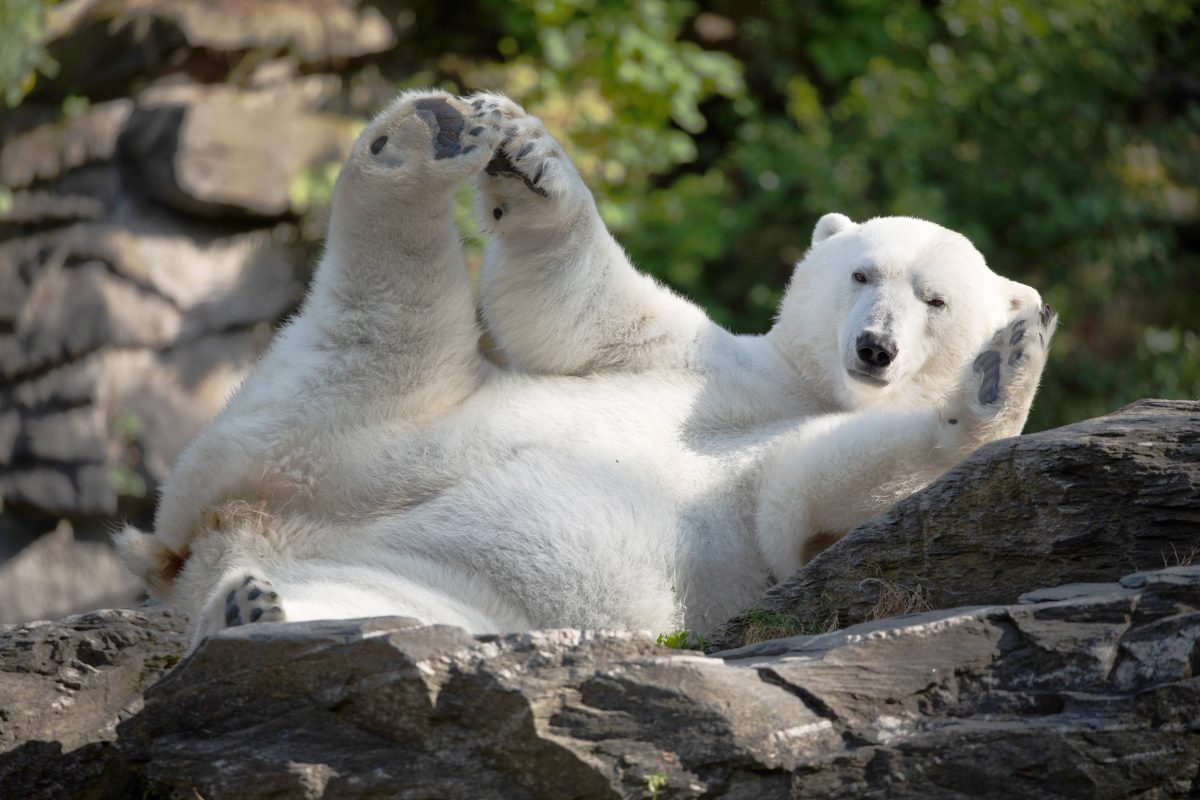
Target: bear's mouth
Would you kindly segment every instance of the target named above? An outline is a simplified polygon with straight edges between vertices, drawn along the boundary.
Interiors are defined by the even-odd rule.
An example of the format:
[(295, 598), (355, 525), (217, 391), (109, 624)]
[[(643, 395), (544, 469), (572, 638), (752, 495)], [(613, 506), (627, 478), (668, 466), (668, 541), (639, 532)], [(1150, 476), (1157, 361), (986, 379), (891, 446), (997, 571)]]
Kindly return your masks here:
[(874, 387), (881, 388), (888, 385), (890, 381), (875, 376), (868, 373), (853, 369), (848, 369), (847, 372), (851, 377), (858, 381)]

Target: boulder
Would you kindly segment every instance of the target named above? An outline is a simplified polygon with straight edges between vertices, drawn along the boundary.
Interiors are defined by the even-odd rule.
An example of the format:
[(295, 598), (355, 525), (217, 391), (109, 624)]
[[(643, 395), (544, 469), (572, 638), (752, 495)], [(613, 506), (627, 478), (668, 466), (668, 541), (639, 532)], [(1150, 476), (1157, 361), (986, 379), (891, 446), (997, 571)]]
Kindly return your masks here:
[[(219, 633), (136, 699), (136, 694), (183, 649), (177, 630), (162, 612), (110, 612), (30, 627), (0, 629), (0, 697), (14, 697), (1, 711), (12, 726), (0, 758), (0, 796), (221, 798), (320, 797), (558, 798), (563, 797), (888, 798), (1014, 797), (1093, 798), (1195, 796), (1200, 786), (1200, 567), (1178, 567), (1128, 576), (1118, 583), (1063, 587), (1028, 594), (1019, 604), (951, 609), (861, 624), (831, 633), (765, 642), (710, 657), (660, 647), (647, 634), (558, 630), (485, 638), (398, 618), (241, 626)], [(86, 693), (101, 684), (112, 688), (102, 701)]]
[(244, 217), (273, 219), (304, 211), (292, 199), (292, 184), (310, 170), (344, 161), (357, 130), (355, 122), (345, 117), (303, 110), (289, 100), (292, 95), (280, 89), (246, 91), (186, 84), (163, 87), (142, 97), (122, 133), (120, 146), (133, 185), (149, 197), (188, 214), (212, 218)]
[(142, 77), (183, 69), (210, 83), (237, 76), (237, 69), (253, 61), (284, 56), (306, 71), (324, 67), (346, 68), (347, 62), (391, 50), (397, 40), (392, 28), (378, 9), (347, 0), (68, 0), (49, 7), (42, 38), (60, 69), (42, 93), (72, 93), (105, 98), (114, 92), (127, 91)]
[(114, 157), (119, 136), (134, 105), (131, 100), (122, 99), (92, 105), (82, 112), (15, 136), (5, 143), (0, 155), (0, 183), (12, 191), (55, 180), (74, 170), (96, 163), (109, 161)]
[(0, 733), (0, 753), (29, 741), (54, 741), (68, 751), (90, 742), (115, 739), (117, 724), (142, 708), (142, 692), (178, 662), (187, 644), (183, 633), (187, 618), (163, 607), (105, 610), (69, 617), (55, 622), (34, 622), (0, 626)]
[(64, 518), (52, 532), (25, 542), (15, 553), (0, 554), (12, 557), (0, 559), (0, 623), (19, 623), (45, 615), (56, 617), (65, 616), (81, 608), (98, 608), (133, 605), (142, 592), (141, 582), (126, 570), (107, 541), (77, 537), (71, 523)]
[(161, 607), (136, 610), (105, 610), (50, 622), (0, 626), (0, 798), (118, 798), (147, 796), (132, 781), (135, 777), (115, 754), (116, 725), (142, 708), (142, 692), (179, 661), (186, 646), (183, 631), (187, 619)]
[(1143, 400), (1104, 417), (989, 444), (922, 491), (898, 503), (893, 509), (859, 526), (788, 579), (772, 588), (750, 608), (706, 640), (710, 651), (739, 646), (749, 638), (786, 632), (814, 632), (911, 610), (1012, 602), (1032, 587), (1107, 580), (1130, 571), (1188, 563), (1200, 553), (1200, 401)]

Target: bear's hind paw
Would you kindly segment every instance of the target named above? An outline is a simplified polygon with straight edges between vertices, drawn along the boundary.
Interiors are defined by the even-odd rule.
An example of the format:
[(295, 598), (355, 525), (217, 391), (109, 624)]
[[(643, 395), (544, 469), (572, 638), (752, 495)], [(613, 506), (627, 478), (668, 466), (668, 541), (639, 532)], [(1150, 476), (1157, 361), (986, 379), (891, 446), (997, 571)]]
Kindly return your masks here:
[(273, 589), (271, 582), (248, 574), (232, 589), (226, 595), (224, 605), (224, 627), (230, 627), (257, 622), (281, 622), (286, 620), (286, 616), (282, 608), (280, 595)]

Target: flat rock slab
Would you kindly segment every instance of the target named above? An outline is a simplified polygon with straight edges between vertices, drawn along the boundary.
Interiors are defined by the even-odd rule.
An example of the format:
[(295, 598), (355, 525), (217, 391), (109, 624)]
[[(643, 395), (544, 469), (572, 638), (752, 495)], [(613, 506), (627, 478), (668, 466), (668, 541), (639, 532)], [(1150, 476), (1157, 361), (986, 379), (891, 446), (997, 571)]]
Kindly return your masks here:
[[(928, 487), (856, 529), (756, 602), (753, 609), (791, 616), (798, 630), (821, 630), (830, 619), (844, 625), (894, 613), (883, 594), (916, 597), (924, 607), (943, 608), (969, 604), (1010, 603), (1029, 590), (1068, 583), (1108, 581), (1132, 571), (1185, 563), (1200, 555), (1200, 402), (1143, 400), (1102, 418), (989, 444)], [(712, 651), (742, 645), (755, 614), (743, 614), (708, 639)]]
[(1163, 798), (1196, 796), (1200, 780), (1200, 567), (1176, 567), (1064, 591), (1043, 601), (945, 610), (862, 624), (834, 633), (764, 642), (714, 657), (664, 649), (642, 633), (557, 630), (498, 637), (472, 637), (461, 630), (396, 618), (241, 626), (215, 635), (148, 690), (144, 688), (183, 651), (177, 620), (160, 611), (103, 612), (53, 623), (0, 629), (0, 688), (5, 752), (0, 752), (0, 796), (35, 798), (153, 797), (158, 798), (529, 798), (710, 797), (739, 798)]

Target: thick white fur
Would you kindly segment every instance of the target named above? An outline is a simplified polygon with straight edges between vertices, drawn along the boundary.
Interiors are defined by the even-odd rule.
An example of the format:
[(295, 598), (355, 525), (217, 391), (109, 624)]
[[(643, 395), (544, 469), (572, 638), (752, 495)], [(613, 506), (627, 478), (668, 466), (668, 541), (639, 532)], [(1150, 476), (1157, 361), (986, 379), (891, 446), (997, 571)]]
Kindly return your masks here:
[[(117, 538), (127, 562), (156, 592), (194, 615), (195, 642), (224, 625), (223, 598), (249, 574), (271, 581), (290, 620), (400, 614), (483, 632), (559, 626), (705, 630), (727, 618), (830, 541), (930, 481), (985, 441), (1021, 431), (1054, 327), (1035, 291), (993, 274), (967, 239), (928, 222), (889, 217), (857, 225), (840, 214), (826, 215), (815, 227), (812, 249), (797, 267), (774, 328), (765, 336), (735, 336), (711, 322), (701, 310), (636, 271), (605, 228), (585, 185), (542, 124), (502, 97), (483, 95), (464, 101), (429, 92), (404, 94), (365, 129), (337, 182), (327, 248), (309, 296), (224, 412), (183, 454), (162, 496), (153, 538), (130, 528)], [(453, 190), (477, 174), (481, 216), (494, 236), (481, 276), (484, 318), (510, 365), (501, 369), (479, 356), (476, 308), (453, 219)], [(462, 136), (474, 150), (435, 160), (431, 152), (437, 125), (413, 111), (420, 99), (440, 98), (467, 117)], [(896, 360), (871, 381), (854, 379), (856, 337), (867, 330), (895, 340)], [(998, 399), (981, 403), (976, 355), (991, 347), (1002, 356)], [(493, 177), (481, 172), (498, 147), (510, 168)]]

